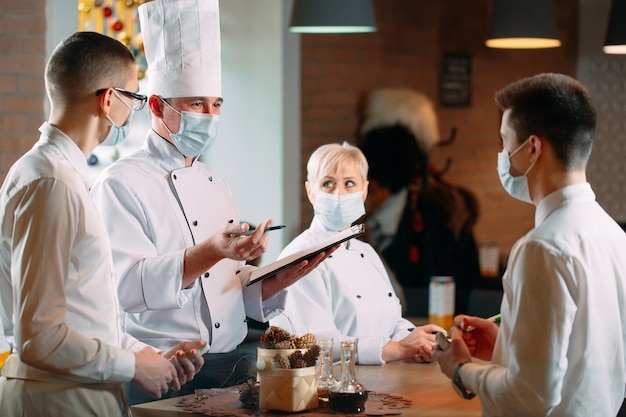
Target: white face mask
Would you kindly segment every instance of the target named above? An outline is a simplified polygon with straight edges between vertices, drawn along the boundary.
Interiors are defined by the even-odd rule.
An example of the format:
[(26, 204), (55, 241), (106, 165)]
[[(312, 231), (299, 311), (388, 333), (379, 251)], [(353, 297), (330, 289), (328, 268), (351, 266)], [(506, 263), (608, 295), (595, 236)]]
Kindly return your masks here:
[(340, 230), (350, 225), (356, 220), (366, 213), (363, 201), (363, 191), (356, 192), (343, 195), (332, 194), (321, 192), (316, 192), (316, 197), (314, 205), (314, 213), (328, 229), (333, 231)]
[[(130, 110), (130, 114), (128, 118), (123, 125), (120, 126), (116, 125), (108, 115), (106, 117), (112, 125), (107, 136), (104, 140), (100, 145), (109, 146), (114, 146), (120, 143), (126, 139), (131, 128), (134, 120), (134, 115), (135, 111), (129, 106), (120, 98), (120, 101)], [(117, 91), (113, 93), (117, 95)]]
[(161, 118), (161, 121), (170, 134), (174, 144), (183, 155), (187, 157), (196, 157), (207, 151), (216, 142), (219, 115), (193, 112), (179, 111), (163, 100), (171, 109), (181, 115), (180, 124), (178, 132), (173, 134)]
[(500, 180), (503, 187), (511, 196), (519, 200), (532, 204), (532, 200), (530, 196), (527, 175), (533, 167), (536, 161), (532, 162), (523, 175), (514, 178), (510, 173), (510, 158), (514, 156), (517, 152), (523, 148), (530, 139), (530, 138), (525, 141), (515, 150), (510, 155), (505, 149), (498, 154), (497, 169)]

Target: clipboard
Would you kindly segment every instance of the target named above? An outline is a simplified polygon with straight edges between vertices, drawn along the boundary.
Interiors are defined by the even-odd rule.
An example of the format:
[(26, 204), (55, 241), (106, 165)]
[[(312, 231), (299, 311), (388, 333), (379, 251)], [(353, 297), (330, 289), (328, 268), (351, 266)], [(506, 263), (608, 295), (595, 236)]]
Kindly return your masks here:
[(354, 225), (347, 229), (317, 244), (299, 251), (252, 271), (249, 276), (247, 286), (252, 285), (276, 274), (304, 260), (309, 260), (333, 247), (349, 240), (360, 236), (365, 233), (365, 226), (363, 223)]

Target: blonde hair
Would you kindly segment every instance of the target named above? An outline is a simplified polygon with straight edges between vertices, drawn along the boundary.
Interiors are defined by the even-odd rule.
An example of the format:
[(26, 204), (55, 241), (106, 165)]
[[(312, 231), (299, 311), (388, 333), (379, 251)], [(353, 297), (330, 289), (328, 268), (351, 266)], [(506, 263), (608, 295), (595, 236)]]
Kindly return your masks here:
[(366, 181), (368, 172), (368, 164), (366, 159), (360, 149), (344, 141), (342, 144), (335, 143), (323, 145), (316, 149), (311, 155), (307, 164), (307, 182), (314, 187), (318, 180), (323, 177), (336, 170), (337, 167), (348, 162), (353, 162), (361, 175), (363, 180)]

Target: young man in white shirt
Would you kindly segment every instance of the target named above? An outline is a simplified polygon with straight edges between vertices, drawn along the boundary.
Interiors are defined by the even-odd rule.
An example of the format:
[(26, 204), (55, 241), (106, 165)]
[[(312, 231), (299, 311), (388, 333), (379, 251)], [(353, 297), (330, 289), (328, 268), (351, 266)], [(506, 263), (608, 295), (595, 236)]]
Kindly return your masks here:
[[(14, 349), (2, 370), (0, 381), (0, 416), (119, 416), (124, 402), (122, 383), (131, 381), (150, 397), (158, 398), (171, 387), (175, 389), (192, 378), (202, 364), (197, 342), (180, 343), (164, 354), (121, 331), (115, 278), (112, 271), (111, 252), (105, 227), (90, 197), (85, 179), (88, 155), (101, 143), (113, 144), (123, 140), (132, 120), (133, 112), (145, 103), (146, 97), (138, 94), (137, 71), (132, 54), (117, 40), (92, 32), (78, 32), (68, 37), (55, 49), (46, 66), (45, 83), (52, 110), (48, 119), (40, 128), (40, 140), (12, 166), (0, 191), (1, 244), (0, 255), (0, 289), (4, 298), (12, 294), (12, 304), (2, 301), (3, 318), (13, 318), (12, 323), (3, 323), (14, 335)], [(185, 354), (196, 360), (195, 366)]]
[[(437, 355), (442, 371), (451, 378), (456, 389), (466, 398), (479, 395), (483, 408), (483, 416), (616, 416), (623, 401), (626, 378), (626, 255), (626, 234), (596, 201), (585, 171), (592, 148), (596, 123), (596, 113), (587, 90), (576, 80), (561, 74), (541, 74), (510, 84), (496, 94), (496, 101), (503, 113), (500, 132), (504, 149), (498, 156), (498, 172), (503, 186), (511, 196), (536, 206), (535, 227), (516, 243), (512, 249), (503, 279), (504, 295), (501, 307), (501, 326), (477, 317), (456, 316), (450, 350)], [(471, 356), (492, 362), (488, 364), (471, 363)], [(469, 326), (476, 327), (473, 331), (461, 332)]]

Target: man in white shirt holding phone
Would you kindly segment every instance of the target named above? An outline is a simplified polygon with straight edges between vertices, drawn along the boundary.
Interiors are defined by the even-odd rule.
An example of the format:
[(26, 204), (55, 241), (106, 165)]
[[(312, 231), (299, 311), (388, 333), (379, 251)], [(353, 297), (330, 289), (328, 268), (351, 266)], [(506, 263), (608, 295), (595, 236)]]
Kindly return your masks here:
[[(504, 294), (501, 309), (501, 327), (489, 320), (465, 316), (456, 316), (450, 349), (437, 355), (442, 371), (451, 378), (456, 389), (468, 400), (475, 394), (480, 397), (484, 416), (560, 416), (564, 417), (615, 416), (623, 402), (626, 377), (626, 234), (596, 201), (585, 172), (594, 139), (596, 114), (589, 92), (576, 80), (562, 74), (539, 74), (508, 85), (496, 94), (496, 101), (503, 113), (500, 132), (504, 149), (498, 156), (498, 172), (503, 186), (511, 196), (536, 206), (535, 227), (517, 242), (512, 249), (503, 279)], [(471, 362), (472, 356), (492, 362), (485, 365)], [(473, 331), (461, 332), (468, 326), (476, 327)]]

